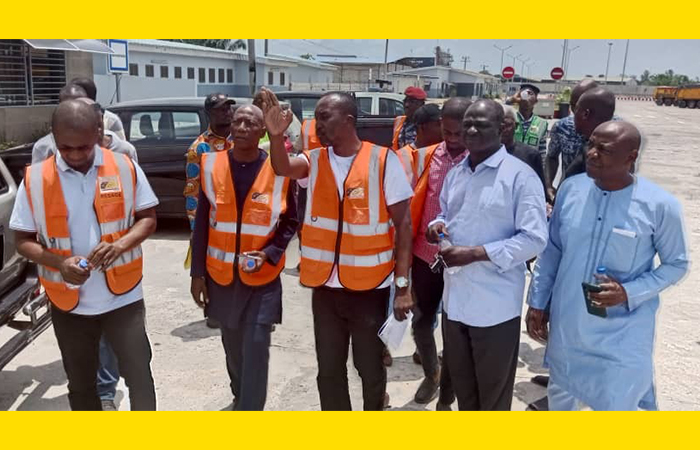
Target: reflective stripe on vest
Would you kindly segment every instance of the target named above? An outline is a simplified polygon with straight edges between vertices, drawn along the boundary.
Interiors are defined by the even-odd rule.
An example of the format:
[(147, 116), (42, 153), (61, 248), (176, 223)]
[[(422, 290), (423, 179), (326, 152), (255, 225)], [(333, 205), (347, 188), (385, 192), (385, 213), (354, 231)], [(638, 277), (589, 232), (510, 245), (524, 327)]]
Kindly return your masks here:
[(321, 147), (320, 141), (317, 137), (315, 128), (316, 120), (314, 119), (308, 119), (303, 122), (301, 131), (302, 139), (303, 150), (306, 151)]
[(415, 185), (413, 197), (410, 204), (412, 223), (413, 237), (415, 238), (421, 223), (429, 179), (429, 167), (436, 149), (439, 144), (429, 146), (420, 148), (414, 151), (415, 176), (417, 180)]
[(523, 136), (523, 127), (522, 122), (518, 116), (514, 138), (515, 141), (538, 148), (541, 140), (545, 138), (547, 130), (547, 122), (538, 116), (533, 116), (527, 132)]
[(406, 115), (395, 117), (394, 122), (393, 128), (392, 149), (397, 151), (399, 148), (399, 138), (401, 130), (406, 120)]
[(408, 144), (395, 152), (399, 158), (408, 180), (412, 187), (414, 187), (415, 183), (414, 165), (413, 154), (415, 150), (410, 144)]
[[(263, 164), (245, 199), (241, 216), (240, 231), (238, 225), (238, 207), (227, 152), (203, 154), (201, 182), (203, 190), (210, 203), (209, 224), (209, 236), (206, 263), (208, 273), (216, 283), (224, 286), (232, 283), (235, 275), (234, 265), (237, 255), (252, 251), (261, 251), (273, 236), (277, 228), (280, 215), (286, 211), (289, 180), (275, 175), (268, 157)], [(284, 254), (276, 266), (266, 262), (257, 273), (238, 272), (242, 283), (251, 286), (258, 286), (266, 284), (274, 280), (284, 267)]]
[[(102, 149), (103, 165), (98, 166), (94, 207), (101, 233), (101, 241), (111, 243), (123, 236), (133, 226), (136, 182), (134, 166), (127, 156)], [(68, 212), (60, 182), (55, 155), (46, 160), (32, 165), (26, 172), (25, 183), (37, 230), (38, 241), (51, 252), (65, 256), (72, 256), (68, 221)], [(105, 271), (105, 277), (109, 290), (116, 295), (120, 295), (133, 289), (142, 279), (142, 254), (140, 245), (123, 253)], [(67, 286), (58, 270), (46, 266), (38, 265), (38, 271), (40, 280), (53, 304), (61, 310), (70, 311), (79, 304), (79, 289), (72, 289)]]
[(332, 274), (334, 265), (338, 264), (338, 278), (342, 286), (351, 290), (363, 291), (376, 288), (392, 273), (394, 265), (394, 234), (384, 197), (383, 180), (388, 149), (363, 141), (363, 146), (355, 158), (345, 181), (343, 200), (339, 198), (337, 186), (331, 167), (327, 147), (306, 153), (310, 163), (307, 201), (302, 238), (302, 255), (300, 281), (304, 286), (317, 287), (326, 283)]

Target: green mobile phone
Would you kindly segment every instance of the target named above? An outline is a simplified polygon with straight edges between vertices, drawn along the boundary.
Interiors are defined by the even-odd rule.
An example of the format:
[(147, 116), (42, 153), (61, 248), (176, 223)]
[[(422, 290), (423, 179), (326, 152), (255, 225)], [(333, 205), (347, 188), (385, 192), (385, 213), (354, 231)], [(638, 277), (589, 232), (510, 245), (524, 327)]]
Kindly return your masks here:
[(588, 293), (592, 292), (596, 293), (602, 291), (602, 288), (598, 285), (593, 284), (585, 282), (582, 282), (582, 286), (586, 307), (589, 314), (595, 315), (603, 318), (607, 317), (607, 312), (605, 308), (593, 306), (592, 302)]

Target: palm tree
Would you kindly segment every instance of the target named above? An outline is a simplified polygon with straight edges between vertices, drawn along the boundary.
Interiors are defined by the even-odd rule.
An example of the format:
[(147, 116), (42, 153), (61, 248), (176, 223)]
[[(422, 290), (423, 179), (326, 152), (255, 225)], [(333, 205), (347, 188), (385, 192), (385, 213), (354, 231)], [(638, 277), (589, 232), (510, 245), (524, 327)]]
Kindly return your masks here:
[(245, 40), (239, 39), (163, 39), (167, 41), (179, 42), (211, 48), (234, 51), (240, 49), (244, 51), (247, 47)]

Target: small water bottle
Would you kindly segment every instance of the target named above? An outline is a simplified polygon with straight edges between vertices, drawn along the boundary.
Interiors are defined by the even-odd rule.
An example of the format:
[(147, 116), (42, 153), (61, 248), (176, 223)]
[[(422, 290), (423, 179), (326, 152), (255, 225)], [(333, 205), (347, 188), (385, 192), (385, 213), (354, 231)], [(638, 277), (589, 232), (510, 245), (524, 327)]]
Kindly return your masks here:
[(601, 281), (598, 277), (601, 276), (606, 276), (607, 272), (607, 270), (605, 266), (598, 266), (596, 269), (596, 275), (598, 276), (594, 276), (593, 284), (598, 285), (599, 285)]
[[(78, 264), (79, 267), (83, 269), (87, 269), (88, 268), (88, 264), (87, 260), (83, 259), (81, 259)], [(70, 289), (75, 290), (80, 288), (80, 285), (75, 285), (70, 283), (66, 283), (67, 287)]]
[[(438, 238), (439, 236), (438, 246), (441, 251), (447, 248), (452, 246), (451, 242), (445, 237), (444, 233), (439, 233)], [(461, 270), (461, 266), (450, 267), (445, 264), (445, 272), (451, 275), (455, 274)]]

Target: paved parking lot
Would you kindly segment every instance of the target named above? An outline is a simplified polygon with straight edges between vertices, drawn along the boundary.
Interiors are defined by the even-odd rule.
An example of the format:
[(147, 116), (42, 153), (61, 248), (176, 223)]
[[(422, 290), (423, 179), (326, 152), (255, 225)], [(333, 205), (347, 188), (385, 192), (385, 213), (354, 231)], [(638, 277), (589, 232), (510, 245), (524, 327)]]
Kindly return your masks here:
[[(148, 328), (154, 352), (153, 367), (160, 410), (218, 410), (230, 407), (231, 397), (218, 330), (206, 329), (201, 312), (190, 299), (188, 274), (181, 265), (187, 248), (188, 234), (185, 223), (161, 223), (159, 232), (144, 245), (146, 264), (144, 283), (148, 314)], [(680, 199), (685, 209), (686, 227), (692, 249), (690, 258), (697, 256), (700, 231), (700, 111), (656, 106), (653, 102), (618, 102), (617, 114), (639, 126), (645, 136), (645, 148), (642, 155), (641, 173), (670, 191)], [(693, 269), (680, 286), (670, 289), (663, 295), (656, 344), (656, 374), (661, 409), (700, 409), (700, 303), (696, 296), (700, 290), (700, 275)], [(319, 404), (315, 383), (316, 369), (309, 290), (299, 286), (297, 277), (286, 272), (282, 277), (284, 288), (284, 322), (273, 334), (269, 391), (267, 410), (318, 410)], [(49, 330), (0, 372), (0, 410), (68, 410), (66, 382), (53, 332)], [(412, 362), (413, 343), (406, 338), (388, 373), (392, 409), (434, 409), (434, 402), (426, 407), (413, 403), (411, 399), (422, 378), (421, 368)], [(522, 333), (513, 408), (519, 410), (544, 394), (544, 389), (529, 383), (531, 375), (544, 372), (541, 366), (544, 349)], [(361, 409), (360, 381), (349, 363), (353, 406)], [(290, 243), (287, 266), (294, 267), (298, 260), (297, 241)], [(121, 383), (117, 400), (120, 409), (129, 409), (125, 389)]]

